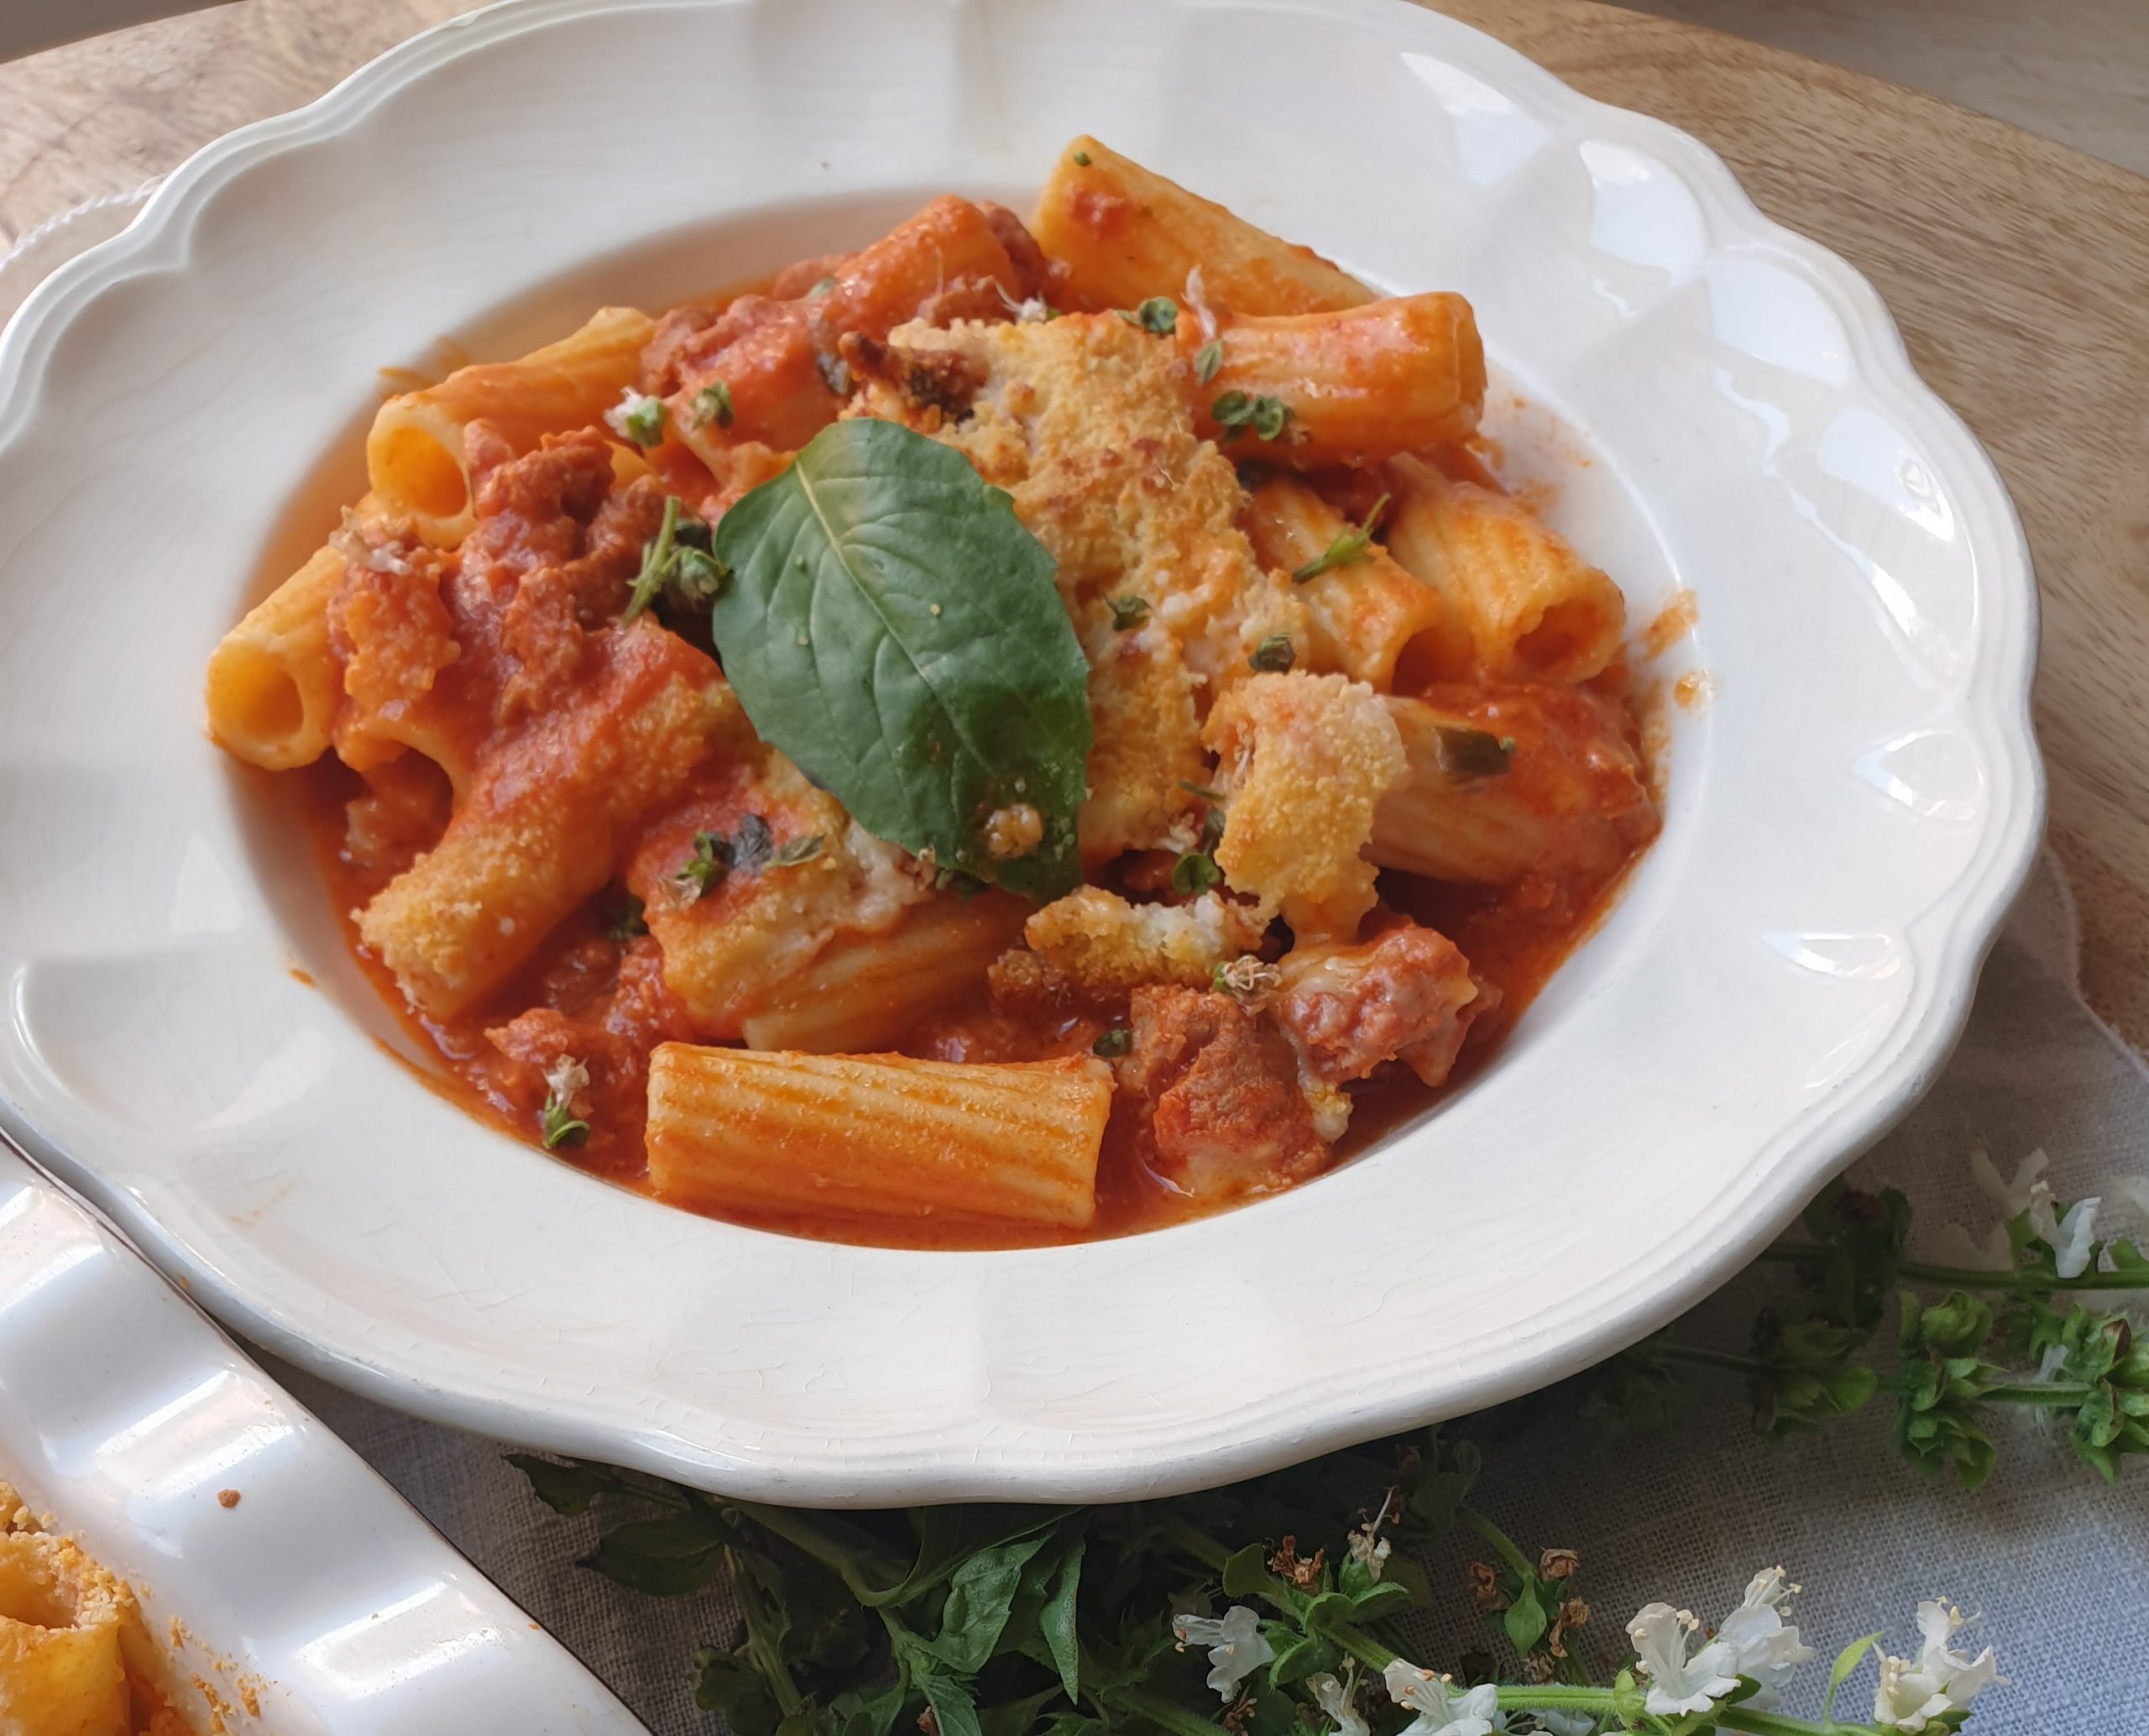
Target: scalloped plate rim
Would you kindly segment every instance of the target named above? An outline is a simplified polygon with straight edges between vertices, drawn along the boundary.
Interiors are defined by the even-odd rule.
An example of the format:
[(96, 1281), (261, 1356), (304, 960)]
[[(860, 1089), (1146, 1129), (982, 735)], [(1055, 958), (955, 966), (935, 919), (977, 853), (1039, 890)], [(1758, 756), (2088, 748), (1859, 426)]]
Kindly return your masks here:
[[(392, 1354), (369, 1358), (314, 1342), (295, 1322), (288, 1299), (257, 1299), (227, 1284), (209, 1255), (170, 1234), (141, 1200), (45, 1138), (12, 1101), (0, 1101), (8, 1131), (217, 1304), (217, 1313), (294, 1361), (390, 1404), (459, 1427), (512, 1430), (519, 1440), (773, 1498), (844, 1503), (1021, 1496), (1081, 1499), (1197, 1487), (1264, 1469), (1440, 1414), (1454, 1415), (1565, 1376), (1657, 1327), (1717, 1287), (1791, 1222), (1811, 1194), (1890, 1127), (1929, 1086), (1963, 1032), (1979, 970), (2034, 861), (2042, 831), (2046, 782), (2030, 724), (2038, 607), (2027, 544), (1998, 471), (1960, 416), (1916, 374), (1897, 326), (1870, 281), (1838, 254), (1763, 214), (1714, 150), (1670, 123), (1586, 97), (1495, 37), (1404, 0), (1301, 0), (1274, 9), (1377, 21), (1405, 14), (1576, 128), (1643, 145), (1672, 164), (1727, 239), (1711, 251), (1759, 249), (1820, 281), (1854, 345), (1849, 381), (1874, 391), (1944, 456), (1950, 482), (1983, 520), (1966, 539), (1994, 564), (1994, 585), (2020, 588), (2021, 630), (2005, 644), (1980, 637), (1965, 700), (1980, 744), (2014, 785), (2011, 807), (1987, 818), (1971, 860), (1942, 896), (1904, 923), (1906, 935), (1942, 925), (1919, 957), (1919, 989), (1865, 1064), (1829, 1100), (1780, 1132), (1775, 1185), (1744, 1200), (1741, 1219), (1713, 1253), (1582, 1333), (1524, 1347), (1503, 1364), (1425, 1394), (1331, 1404), (1288, 1429), (1219, 1446), (1206, 1441), (1132, 1460), (1123, 1449), (974, 1445), (789, 1467), (583, 1415), (570, 1416), (521, 1394), (454, 1392), (395, 1367)], [(301, 108), (248, 124), (206, 145), (166, 179), (129, 228), (63, 265), (31, 293), (0, 335), (0, 443), (16, 437), (67, 320), (104, 290), (139, 276), (186, 271), (192, 221), (209, 198), (264, 158), (332, 139), (379, 100), (495, 42), (609, 11), (603, 0), (500, 0), (398, 44)], [(757, 0), (635, 0), (636, 12), (751, 7)]]

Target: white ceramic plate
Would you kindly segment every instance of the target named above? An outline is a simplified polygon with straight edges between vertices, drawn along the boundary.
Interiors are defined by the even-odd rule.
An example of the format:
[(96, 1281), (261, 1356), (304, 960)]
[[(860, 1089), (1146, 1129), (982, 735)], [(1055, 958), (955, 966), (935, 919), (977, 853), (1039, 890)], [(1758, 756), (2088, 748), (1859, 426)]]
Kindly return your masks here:
[[(460, 1557), (333, 1435), (268, 1378), (131, 1250), (13, 1153), (0, 1146), (0, 1475), (139, 1592), (153, 1634), (179, 1620), (186, 1637), (168, 1651), (180, 1707), (210, 1728), (193, 1679), (226, 1706), (232, 1736), (374, 1736), (430, 1729), (477, 1736), (646, 1736), (642, 1727), (582, 1665)], [(240, 1712), (250, 1692), (258, 1716)]]
[[(1500, 1398), (1563, 1374), (1667, 1320), (1753, 1252), (1931, 1080), (1963, 1017), (1979, 960), (2038, 834), (2041, 782), (2027, 717), (2035, 599), (2021, 537), (1990, 463), (1911, 369), (1881, 302), (1843, 263), (1762, 219), (1709, 153), (1662, 124), (1585, 101), (1506, 49), (1440, 16), (1379, 0), (773, 0), (649, 4), (526, 0), (406, 43), (310, 108), (233, 134), (176, 172), (130, 232), (62, 269), (26, 304), (0, 349), (0, 1088), (12, 1125), (230, 1320), (327, 1375), (435, 1417), (773, 1499), (834, 1502), (991, 1496), (1101, 1498), (1204, 1482)], [(1294, 1194), (1160, 1234), (1054, 1251), (945, 1254), (817, 1245), (698, 1220), (613, 1189), (464, 1120), (381, 1048), (392, 1027), (344, 960), (311, 865), (276, 808), (201, 737), (201, 665), (272, 563), (311, 549), (328, 515), (284, 520), (324, 450), (349, 486), (379, 366), (421, 363), (437, 336), (500, 354), (563, 329), (602, 298), (650, 305), (862, 238), (944, 188), (1025, 199), (1055, 147), (1085, 129), (1386, 286), (1461, 290), (1480, 312), (1510, 476), (1556, 484), (1556, 520), (1626, 587), (1637, 622), (1691, 586), (1701, 625), (1656, 672), (1707, 672), (1716, 698), (1674, 731), (1665, 830), (1616, 910), (1466, 1092), (1383, 1147)]]

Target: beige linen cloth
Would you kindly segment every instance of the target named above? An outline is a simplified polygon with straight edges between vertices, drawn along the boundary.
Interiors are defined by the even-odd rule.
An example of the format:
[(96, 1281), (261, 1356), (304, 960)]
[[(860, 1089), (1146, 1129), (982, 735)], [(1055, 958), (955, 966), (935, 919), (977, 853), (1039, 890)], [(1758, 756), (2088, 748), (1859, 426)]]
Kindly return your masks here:
[[(1822, 1656), (1793, 1686), (1782, 1709), (1812, 1714), (1834, 1649), (1882, 1625), (1893, 1650), (1912, 1651), (1916, 1602), (1941, 1593), (1982, 1616), (1963, 1640), (1995, 1645), (2010, 1686), (1988, 1691), (1968, 1727), (1974, 1736), (2149, 1736), (2149, 1465), (2110, 1489), (2073, 1458), (2057, 1432), (2026, 1415), (1999, 1420), (2000, 1469), (1981, 1491), (1929, 1484), (1890, 1451), (1883, 1402), (1816, 1436), (1771, 1448), (1753, 1434), (1736, 1379), (1700, 1373), (1683, 1425), (1605, 1445), (1553, 1421), (1488, 1449), (1475, 1503), (1527, 1549), (1576, 1548), (1592, 1619), (1579, 1637), (1587, 1657), (1617, 1655), (1625, 1620), (1656, 1598), (1720, 1619), (1756, 1569), (1781, 1562), (1804, 1588), (1796, 1618)], [(1929, 1097), (1854, 1169), (1859, 1184), (1901, 1186), (1914, 1202), (1919, 1249), (1950, 1221), (1984, 1237), (1995, 1210), (1972, 1183), (1967, 1154), (1982, 1141), (2004, 1174), (2041, 1147), (2059, 1198), (2103, 1193), (2111, 1224), (2130, 1220), (2109, 1184), (2143, 1174), (2149, 1146), (2149, 1069), (2086, 1008), (2074, 986), (2078, 938), (2065, 883), (2048, 856), (2023, 895), (1986, 967), (1962, 1044)], [(731, 1643), (734, 1619), (716, 1592), (661, 1602), (625, 1592), (573, 1565), (594, 1539), (596, 1521), (558, 1519), (536, 1503), (495, 1442), (415, 1420), (275, 1363), (271, 1367), (477, 1564), (590, 1665), (661, 1736), (715, 1732), (718, 1720), (693, 1708), (686, 1678), (697, 1645)], [(1441, 1667), (1486, 1641), (1463, 1583), (1473, 1547), (1461, 1536), (1435, 1546), (1425, 1560), (1437, 1595), (1420, 1661)], [(1788, 1284), (1780, 1268), (1755, 1267), (1679, 1324), (1681, 1336), (1732, 1348), (1741, 1344), (1758, 1300)], [(1863, 1716), (1870, 1702), (1870, 1662), (1838, 1700), (1838, 1715)]]

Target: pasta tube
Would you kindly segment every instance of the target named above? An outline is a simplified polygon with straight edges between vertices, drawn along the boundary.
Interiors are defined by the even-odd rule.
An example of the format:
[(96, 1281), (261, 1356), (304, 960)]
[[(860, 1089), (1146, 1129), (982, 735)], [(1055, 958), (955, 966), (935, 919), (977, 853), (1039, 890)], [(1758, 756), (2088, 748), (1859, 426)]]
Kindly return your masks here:
[(9, 1516), (20, 1504), (13, 1490), (0, 1483), (0, 1728), (8, 1731), (66, 1733), (75, 1736), (129, 1736), (134, 1728), (127, 1673), (129, 1650), (147, 1654), (149, 1646), (133, 1595), (125, 1586), (66, 1539), (13, 1526)]
[(721, 733), (737, 703), (707, 657), (651, 623), (606, 635), (603, 672), (482, 768), (438, 844), (380, 892), (359, 916), (358, 932), (416, 1006), (437, 1018), (459, 1013), (508, 979), (563, 917), (612, 877), (620, 846), (636, 822), (678, 792)]
[(997, 892), (967, 899), (947, 894), (919, 907), (892, 931), (841, 933), (741, 1025), (745, 1043), (756, 1050), (789, 1049), (818, 1054), (868, 1052), (891, 1048), (915, 1031), (920, 1021), (982, 986), (989, 965), (1020, 935), (1027, 907)]
[(1080, 1229), (1093, 1221), (1097, 1156), (1113, 1096), (1111, 1069), (1089, 1055), (1029, 1064), (951, 1064), (902, 1057), (773, 1054), (666, 1043), (651, 1054), (647, 1131), (650, 1184), (661, 1199), (711, 1211), (843, 1210), (886, 1216), (958, 1216)]
[(630, 308), (604, 308), (568, 337), (512, 362), (475, 364), (458, 369), (436, 386), (390, 399), (377, 414), (366, 444), (370, 485), (386, 514), (410, 518), (426, 543), (443, 548), (459, 542), (473, 522), (471, 484), (464, 457), (463, 431), (474, 420), (489, 422), (517, 455), (536, 448), (543, 436), (596, 424), (635, 379), (640, 355), (656, 328), (648, 316)]
[(1306, 248), (1286, 243), (1210, 201), (1200, 198), (1085, 135), (1072, 141), (1062, 152), (1046, 180), (1030, 227), (1046, 253), (1066, 267), (1073, 305), (1086, 311), (1133, 307), (1149, 296), (1187, 297), (1189, 274), (1199, 269), (1204, 298), (1239, 315), (1284, 315), (1336, 310), (1372, 301), (1373, 291)]
[(1579, 682), (1601, 672), (1618, 654), (1624, 629), (1624, 598), (1608, 575), (1582, 560), (1562, 538), (1511, 497), (1444, 476), (1435, 466), (1404, 456), (1388, 467), (1398, 497), (1384, 538), (1398, 562), (1448, 598), (1468, 625), (1480, 670), (1488, 680)]
[(211, 733), (220, 745), (246, 763), (275, 771), (311, 764), (327, 747), (337, 709), (342, 697), (341, 670), (328, 639), (327, 606), (344, 573), (344, 557), (332, 546), (322, 547), (224, 636), (208, 661), (205, 696)]
[[(1237, 320), (1221, 333), (1221, 363), (1207, 384), (1195, 384), (1196, 431), (1220, 442), (1232, 456), (1269, 458), (1301, 468), (1364, 464), (1400, 452), (1467, 439), (1478, 424), (1487, 382), (1483, 352), (1470, 304), (1458, 295), (1430, 294), (1388, 299), (1339, 311)], [(1289, 411), (1272, 436), (1258, 416), (1265, 400)], [(1182, 321), (1179, 341), (1190, 349), (1201, 342), (1200, 330)]]
[(1607, 874), (1655, 833), (1659, 821), (1629, 720), (1613, 702), (1559, 687), (1431, 689), (1425, 698), (1389, 698), (1384, 702), (1401, 737), (1408, 771), (1378, 801), (1367, 854), (1374, 863), (1446, 881), (1498, 886), (1533, 872), (1556, 878)]
[[(839, 267), (825, 291), (771, 305), (765, 316), (703, 363), (687, 367), (681, 387), (667, 401), (667, 423), (714, 474), (726, 474), (725, 448), (749, 441), (781, 450), (795, 450), (834, 420), (850, 393), (838, 341), (847, 334), (880, 341), (944, 292), (965, 286), (973, 295), (987, 288), (996, 307), (1001, 294), (1019, 300), (1027, 286), (988, 215), (968, 201), (944, 196)], [(706, 396), (721, 386), (720, 401)]]
[[(1310, 669), (1317, 673), (1341, 673), (1383, 690), (1467, 673), (1472, 651), (1468, 627), (1441, 593), (1406, 573), (1376, 541), (1352, 545), (1357, 530), (1305, 483), (1279, 473), (1252, 489), (1247, 534), (1262, 563), (1292, 573), (1308, 618)], [(1336, 557), (1340, 548), (1352, 557)]]

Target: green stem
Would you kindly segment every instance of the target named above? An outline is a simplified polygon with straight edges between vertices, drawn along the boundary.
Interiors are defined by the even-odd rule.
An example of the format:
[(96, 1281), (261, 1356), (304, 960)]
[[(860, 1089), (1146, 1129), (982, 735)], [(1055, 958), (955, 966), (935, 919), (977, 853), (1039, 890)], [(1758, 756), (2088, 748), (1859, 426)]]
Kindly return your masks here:
[(1457, 1517), (1486, 1541), (1517, 1574), (1527, 1578), (1535, 1572), (1535, 1566), (1505, 1534), (1482, 1515), (1466, 1504), (1456, 1509)]
[(1318, 1632), (1350, 1657), (1354, 1658), (1378, 1674), (1399, 1655), (1362, 1629), (1350, 1624), (1337, 1621), (1318, 1623)]
[(1750, 1374), (1765, 1372), (1765, 1365), (1756, 1359), (1747, 1356), (1665, 1341), (1655, 1347), (1665, 1359), (1743, 1374)]
[[(2086, 1272), (2070, 1280), (2017, 1269), (2005, 1271), (1948, 1267), (1914, 1261), (1902, 1261), (1895, 1268), (1897, 1277), (1939, 1287), (1967, 1290), (2000, 1291), (2018, 1295), (2037, 1296), (2063, 1291), (2143, 1290), (2149, 1287), (2140, 1274), (2118, 1272)], [(1780, 1244), (1764, 1251), (1761, 1258), (1782, 1263), (1809, 1264), (1824, 1257), (1826, 1250), (1807, 1244)]]
[(1213, 1571), (1220, 1573), (1231, 1552), (1190, 1523), (1168, 1510), (1153, 1509), (1149, 1511), (1156, 1521), (1159, 1535), (1184, 1552)]
[[(1513, 1711), (1545, 1710), (1576, 1711), (1600, 1715), (1617, 1711), (1617, 1695), (1609, 1688), (1544, 1685), (1499, 1686), (1497, 1702), (1502, 1709)], [(1869, 1725), (1817, 1723), (1743, 1706), (1721, 1707), (1709, 1715), (1718, 1727), (1758, 1736), (1852, 1736), (1872, 1731)]]
[(2078, 1408), (2096, 1389), (2085, 1384), (2062, 1385), (2032, 1383), (1995, 1386), (1977, 1395), (1980, 1401), (2065, 1409)]
[(1817, 1723), (1741, 1706), (1720, 1709), (1715, 1715), (1718, 1726), (1723, 1729), (1749, 1733), (1749, 1736), (1880, 1736), (1873, 1726), (1865, 1723)]
[(747, 1643), (756, 1665), (769, 1685), (781, 1712), (787, 1717), (800, 1710), (803, 1702), (782, 1659), (781, 1646), (770, 1630), (767, 1612), (735, 1551), (727, 1545), (723, 1551), (732, 1591), (745, 1629)]
[(1130, 1686), (1111, 1696), (1116, 1705), (1179, 1736), (1216, 1736), (1220, 1727), (1213, 1722), (1201, 1718), (1144, 1689)]
[(800, 1510), (744, 1502), (725, 1503), (790, 1543), (838, 1575), (860, 1603), (877, 1608), (883, 1592), (860, 1570), (861, 1562), (870, 1560), (881, 1570), (882, 1585), (898, 1584), (906, 1571), (901, 1563), (893, 1563), (876, 1542), (846, 1539), (835, 1527), (841, 1522), (819, 1523)]
[(1602, 1712), (1615, 1710), (1617, 1698), (1613, 1689), (1591, 1686), (1561, 1686), (1549, 1685), (1503, 1686), (1498, 1689), (1498, 1703), (1503, 1709), (1522, 1710), (1541, 1709)]
[[(2090, 1397), (2094, 1388), (2084, 1384), (2056, 1384), (2025, 1379), (1996, 1384), (1974, 1395), (1978, 1401), (2066, 1409), (2078, 1408)], [(1658, 1347), (1665, 1359), (1743, 1374), (1766, 1373), (1768, 1366), (1755, 1358), (1667, 1341)], [(1910, 1383), (1901, 1373), (1876, 1373), (1877, 1390), (1899, 1394), (1909, 1388)]]

